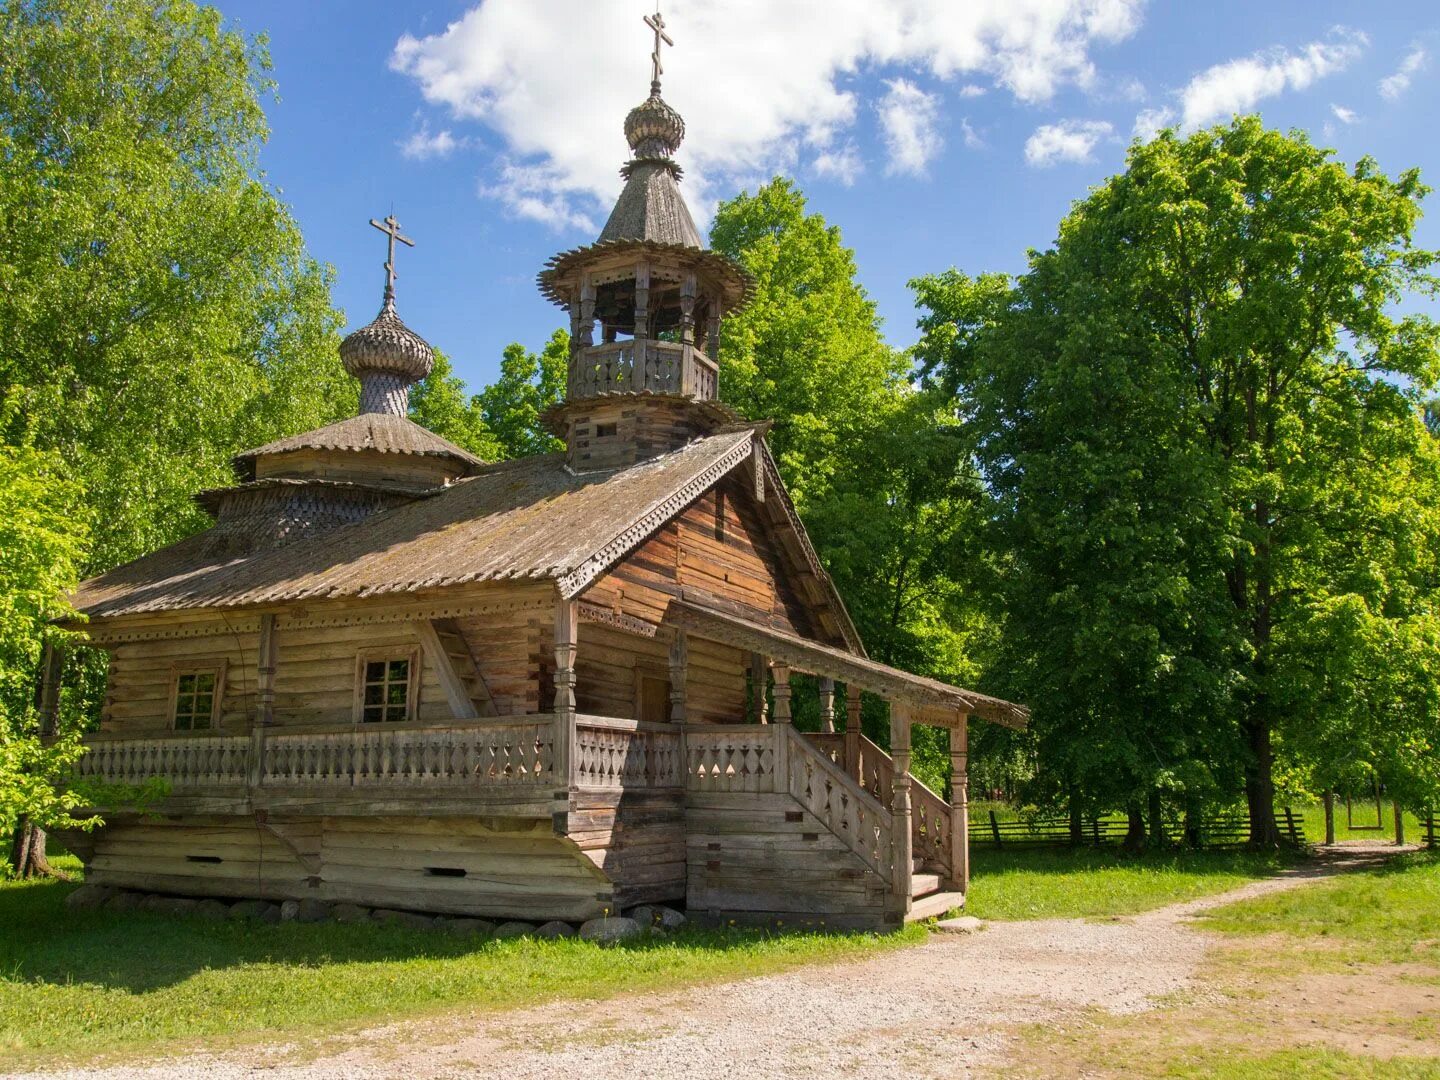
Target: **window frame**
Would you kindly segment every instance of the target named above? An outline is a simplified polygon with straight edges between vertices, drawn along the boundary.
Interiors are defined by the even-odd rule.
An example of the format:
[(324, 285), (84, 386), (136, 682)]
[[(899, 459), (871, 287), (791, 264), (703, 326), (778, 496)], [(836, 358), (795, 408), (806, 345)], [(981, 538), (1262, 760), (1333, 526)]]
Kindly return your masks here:
[[(420, 651), (418, 647), (411, 648), (402, 647), (377, 647), (361, 649), (356, 653), (353, 705), (353, 723), (370, 726), (410, 722), (418, 717), (420, 682)], [(369, 663), (380, 662), (388, 663), (402, 660), (408, 662), (406, 689), (405, 715), (401, 720), (387, 719), (368, 722), (365, 718), (366, 667)]]
[[(167, 711), (169, 727), (172, 731), (193, 733), (219, 730), (221, 725), (221, 707), (225, 692), (228, 662), (223, 659), (179, 662), (171, 665), (169, 692)], [(190, 727), (180, 727), (178, 711), (180, 696), (180, 680), (186, 676), (197, 676), (206, 674), (212, 675), (214, 679), (211, 708), (207, 726), (196, 727), (194, 721), (198, 714), (189, 713)], [(193, 691), (189, 696), (193, 699), (195, 695)]]
[[(666, 723), (671, 721), (672, 695), (671, 674), (669, 668), (663, 665), (641, 662), (636, 665), (634, 671), (634, 720), (643, 722)], [(645, 685), (647, 681), (663, 684), (664, 690), (661, 712), (661, 716), (657, 718), (644, 716), (645, 708)]]

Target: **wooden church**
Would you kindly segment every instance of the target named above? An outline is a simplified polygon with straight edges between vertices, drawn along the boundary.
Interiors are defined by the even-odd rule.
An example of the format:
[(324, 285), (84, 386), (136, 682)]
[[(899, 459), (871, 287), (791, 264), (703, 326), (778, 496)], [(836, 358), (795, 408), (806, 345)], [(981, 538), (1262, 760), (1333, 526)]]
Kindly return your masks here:
[[(724, 317), (745, 305), (752, 284), (738, 264), (706, 248), (678, 188), (683, 119), (660, 97), (658, 63), (649, 98), (626, 117), (625, 188), (596, 243), (555, 256), (538, 277), (542, 293), (568, 312), (572, 339), (566, 399), (547, 418), (565, 451), (490, 464), (407, 420), (408, 388), (432, 369), (433, 351), (395, 312), (393, 217), (384, 304), (377, 318), (343, 340), (340, 359), (361, 386), (358, 416), (238, 454), (235, 485), (195, 496), (215, 519), (211, 529), (81, 584), (74, 599), (90, 642), (110, 653), (107, 704), (78, 769), (84, 776), (129, 784), (162, 777), (169, 793), (144, 816), (114, 808), (94, 835), (68, 835), (92, 883), (193, 897), (317, 900), (493, 918), (583, 920), (650, 902), (684, 906), (693, 917), (864, 927), (893, 925), (960, 905), (967, 882), (966, 733), (969, 718), (1022, 726), (1024, 708), (871, 661), (801, 524), (765, 443), (766, 424), (747, 422), (720, 402), (716, 349)], [(911, 725), (951, 728), (953, 797), (948, 803), (909, 774)], [(791, 676), (816, 675), (824, 730), (802, 734), (791, 725)], [(858, 730), (862, 690), (890, 703), (890, 754)]]

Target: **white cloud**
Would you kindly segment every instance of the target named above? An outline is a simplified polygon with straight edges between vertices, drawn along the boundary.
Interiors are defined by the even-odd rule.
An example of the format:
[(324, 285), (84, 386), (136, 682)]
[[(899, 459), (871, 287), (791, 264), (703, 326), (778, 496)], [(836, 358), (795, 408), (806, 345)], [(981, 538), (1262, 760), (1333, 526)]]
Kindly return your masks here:
[(1405, 57), (1396, 71), (1380, 81), (1378, 85), (1381, 96), (1390, 101), (1398, 100), (1410, 87), (1413, 77), (1425, 67), (1428, 59), (1428, 53), (1422, 46), (1414, 45)]
[(457, 149), (464, 147), (469, 140), (455, 137), (448, 128), (432, 134), (427, 123), (422, 122), (419, 128), (404, 140), (397, 144), (405, 158), (420, 160), (432, 158), (445, 158)]
[(1233, 114), (1249, 112), (1262, 100), (1289, 91), (1306, 89), (1320, 79), (1343, 70), (1362, 54), (1368, 42), (1363, 33), (1337, 27), (1325, 41), (1312, 42), (1296, 52), (1280, 49), (1269, 50), (1214, 66), (1195, 77), (1180, 93), (1180, 126), (1185, 130), (1194, 130), (1212, 122), (1228, 120)]
[(962, 118), (960, 125), (964, 143), (967, 149), (983, 149), (986, 145), (984, 140), (971, 124), (968, 118)]
[(886, 173), (922, 176), (928, 165), (944, 146), (938, 128), (939, 96), (925, 91), (906, 79), (901, 78), (888, 81), (886, 94), (877, 106), (883, 134), (889, 157)]
[(1143, 110), (1138, 114), (1132, 129), (1132, 137), (1146, 141), (1150, 141), (1162, 129), (1173, 125), (1175, 121), (1175, 111), (1168, 107), (1157, 107)]
[[(667, 0), (665, 15), (678, 46), (666, 54), (665, 98), (684, 115), (692, 136), (680, 153), (694, 208), (704, 209), (706, 186), (756, 176), (797, 161), (800, 152), (843, 154), (843, 146), (887, 91), (865, 101), (871, 75), (954, 79), (965, 86), (1002, 88), (1023, 103), (1047, 102), (1060, 88), (1094, 84), (1093, 48), (1132, 36), (1140, 24), (1144, 0), (897, 0), (885, 6), (869, 0), (830, 0), (823, 19), (816, 19), (814, 0)], [(440, 33), (399, 38), (390, 65), (413, 79), (428, 103), (446, 109), (455, 120), (484, 124), (499, 135), (512, 161), (544, 169), (527, 194), (557, 209), (555, 221), (601, 213), (619, 190), (617, 170), (626, 153), (619, 126), (627, 110), (643, 98), (649, 79), (648, 39), (636, 7), (592, 0), (481, 0)]]
[(1093, 151), (1099, 142), (1113, 136), (1113, 125), (1104, 121), (1064, 120), (1057, 124), (1040, 126), (1025, 143), (1024, 153), (1027, 164), (1038, 167), (1048, 167), (1062, 161), (1085, 162), (1092, 160)]
[(1360, 118), (1357, 112), (1349, 108), (1332, 103), (1331, 108), (1332, 115), (1338, 120), (1344, 124), (1351, 125), (1357, 122)]
[(984, 95), (988, 92), (985, 87), (975, 84), (966, 84), (959, 89), (958, 93), (961, 98), (976, 98)]
[(852, 142), (848, 142), (841, 146), (825, 150), (816, 157), (812, 164), (815, 173), (820, 176), (835, 179), (845, 186), (851, 186), (864, 170), (864, 164), (857, 146)]

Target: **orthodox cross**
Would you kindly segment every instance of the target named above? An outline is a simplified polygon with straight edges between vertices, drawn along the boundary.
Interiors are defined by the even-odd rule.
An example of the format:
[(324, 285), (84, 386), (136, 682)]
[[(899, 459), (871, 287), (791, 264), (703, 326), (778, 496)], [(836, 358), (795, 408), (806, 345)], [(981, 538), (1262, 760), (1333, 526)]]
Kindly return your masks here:
[(408, 246), (415, 247), (415, 241), (401, 234), (399, 224), (393, 213), (384, 219), (383, 223), (374, 219), (370, 219), (370, 224), (387, 235), (388, 239), (387, 261), (384, 265), (386, 272), (386, 283), (385, 296), (387, 300), (394, 300), (394, 283), (397, 277), (394, 266), (395, 256), (395, 244), (397, 240)]
[(652, 88), (658, 91), (661, 75), (663, 71), (661, 60), (661, 52), (662, 42), (673, 47), (675, 42), (665, 33), (665, 23), (659, 9), (659, 5), (657, 0), (657, 10), (653, 16), (644, 16), (643, 21), (654, 32), (654, 45), (651, 57), (652, 61)]

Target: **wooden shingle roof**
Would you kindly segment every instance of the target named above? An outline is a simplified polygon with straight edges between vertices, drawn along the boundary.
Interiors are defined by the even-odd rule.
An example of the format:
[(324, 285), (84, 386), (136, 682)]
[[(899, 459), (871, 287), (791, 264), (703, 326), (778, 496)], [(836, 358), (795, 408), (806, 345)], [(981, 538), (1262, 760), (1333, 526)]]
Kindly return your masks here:
[(92, 618), (183, 610), (261, 605), (295, 600), (377, 596), (463, 583), (500, 580), (554, 580), (563, 595), (574, 596), (630, 549), (750, 456), (756, 431), (749, 426), (701, 438), (676, 451), (620, 471), (576, 475), (556, 453), (477, 467), (475, 474), (429, 496), (300, 543), (239, 556), (207, 531), (82, 583), (72, 599), (75, 607)]
[(286, 437), (236, 455), (235, 462), (240, 465), (261, 456), (308, 449), (354, 451), (374, 451), (385, 453), (450, 456), (472, 465), (482, 464), (481, 459), (407, 418), (383, 413), (364, 413), (317, 429)]

